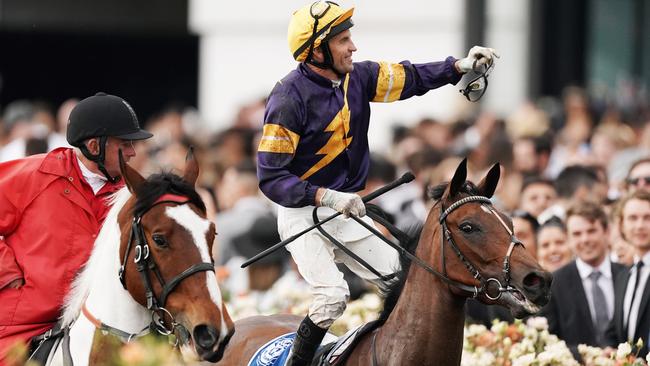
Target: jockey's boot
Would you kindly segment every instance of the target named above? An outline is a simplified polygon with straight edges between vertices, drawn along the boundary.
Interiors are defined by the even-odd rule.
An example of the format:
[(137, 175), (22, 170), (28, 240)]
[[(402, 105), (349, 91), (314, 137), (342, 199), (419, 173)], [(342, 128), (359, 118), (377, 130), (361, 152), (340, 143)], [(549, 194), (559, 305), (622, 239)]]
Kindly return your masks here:
[(308, 315), (302, 321), (297, 332), (291, 351), (291, 357), (285, 366), (306, 366), (310, 365), (317, 349), (326, 334), (327, 330), (319, 327), (311, 321)]

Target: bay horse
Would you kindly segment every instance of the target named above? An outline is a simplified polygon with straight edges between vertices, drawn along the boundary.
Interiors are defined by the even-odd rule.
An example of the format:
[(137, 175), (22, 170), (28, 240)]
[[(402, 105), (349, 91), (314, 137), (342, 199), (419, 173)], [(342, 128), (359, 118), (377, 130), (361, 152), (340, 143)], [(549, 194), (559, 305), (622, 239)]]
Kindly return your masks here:
[(106, 364), (110, 356), (92, 347), (101, 348), (101, 337), (116, 337), (126, 343), (152, 330), (166, 335), (174, 333), (181, 344), (181, 352), (212, 362), (218, 361), (235, 329), (223, 303), (210, 253), (216, 233), (214, 225), (206, 217), (205, 205), (194, 188), (199, 171), (198, 165), (190, 149), (183, 177), (168, 173), (155, 174), (146, 179), (125, 163), (120, 152), (120, 168), (126, 186), (115, 194), (111, 208), (96, 240), (89, 260), (75, 280), (70, 294), (66, 299), (62, 320), (63, 328), (67, 334), (62, 343), (69, 342), (69, 347), (59, 346), (49, 360), (49, 365), (69, 365)]
[[(438, 366), (459, 365), (461, 360), (464, 323), (464, 305), (467, 298), (474, 297), (486, 304), (499, 304), (508, 308), (514, 316), (520, 318), (536, 312), (549, 301), (552, 275), (543, 270), (514, 235), (510, 218), (494, 209), (489, 199), (495, 191), (501, 170), (496, 163), (477, 186), (467, 181), (466, 159), (458, 167), (450, 183), (441, 185), (432, 190), (432, 197), (438, 201), (429, 212), (418, 241), (414, 240), (409, 250), (401, 255), (402, 269), (397, 283), (391, 286), (375, 329), (363, 334), (344, 364), (349, 365), (396, 365)], [(245, 318), (235, 323), (237, 331), (218, 365), (246, 365), (259, 348), (274, 338), (297, 330), (302, 318), (286, 315)]]

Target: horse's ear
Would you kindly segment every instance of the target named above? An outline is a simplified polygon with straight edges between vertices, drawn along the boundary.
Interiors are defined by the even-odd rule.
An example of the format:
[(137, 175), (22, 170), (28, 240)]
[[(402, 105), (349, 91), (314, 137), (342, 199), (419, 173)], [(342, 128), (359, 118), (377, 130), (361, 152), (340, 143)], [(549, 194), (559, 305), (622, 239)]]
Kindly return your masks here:
[(194, 186), (197, 180), (199, 173), (199, 166), (197, 160), (194, 155), (193, 148), (191, 145), (186, 156), (186, 161), (185, 170), (183, 175), (183, 179), (187, 182)]
[(451, 181), (448, 188), (449, 191), (448, 194), (450, 197), (455, 195), (460, 192), (466, 180), (467, 174), (467, 158), (464, 158), (457, 168)]
[(495, 191), (500, 177), (500, 167), (499, 163), (493, 164), (493, 166), (479, 184), (478, 187), (479, 194), (486, 197), (491, 198)]
[(145, 181), (144, 177), (143, 177), (135, 170), (128, 165), (125, 161), (123, 157), (122, 150), (120, 149), (118, 154), (119, 160), (120, 171), (123, 178), (129, 190), (134, 195), (138, 189)]

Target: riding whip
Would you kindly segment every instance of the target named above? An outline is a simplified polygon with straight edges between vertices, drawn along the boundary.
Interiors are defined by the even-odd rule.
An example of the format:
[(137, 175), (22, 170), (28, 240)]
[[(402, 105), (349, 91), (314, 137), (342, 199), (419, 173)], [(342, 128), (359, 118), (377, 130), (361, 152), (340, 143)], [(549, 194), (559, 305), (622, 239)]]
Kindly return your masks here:
[[(275, 251), (287, 245), (306, 233), (324, 224), (341, 215), (342, 213), (338, 212), (306, 229), (282, 241), (259, 253), (242, 264), (240, 268), (244, 268), (257, 261), (265, 257)], [(362, 198), (363, 202), (368, 202), (401, 185), (410, 182), (416, 178), (412, 173), (407, 172), (400, 178), (370, 193)]]

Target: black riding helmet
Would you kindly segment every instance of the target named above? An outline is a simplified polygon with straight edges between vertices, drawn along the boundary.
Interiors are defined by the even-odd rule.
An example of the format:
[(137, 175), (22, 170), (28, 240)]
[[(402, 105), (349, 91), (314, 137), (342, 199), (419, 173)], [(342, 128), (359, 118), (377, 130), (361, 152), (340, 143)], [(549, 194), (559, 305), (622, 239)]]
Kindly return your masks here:
[[(71, 145), (79, 148), (85, 157), (97, 164), (99, 169), (110, 182), (115, 183), (119, 178), (112, 177), (105, 168), (105, 149), (108, 136), (124, 140), (140, 140), (147, 139), (153, 136), (150, 132), (141, 129), (135, 112), (125, 100), (117, 96), (100, 92), (95, 95), (82, 100), (72, 110), (68, 121), (66, 139)], [(98, 155), (91, 154), (84, 143), (87, 139), (100, 137), (100, 150)]]

